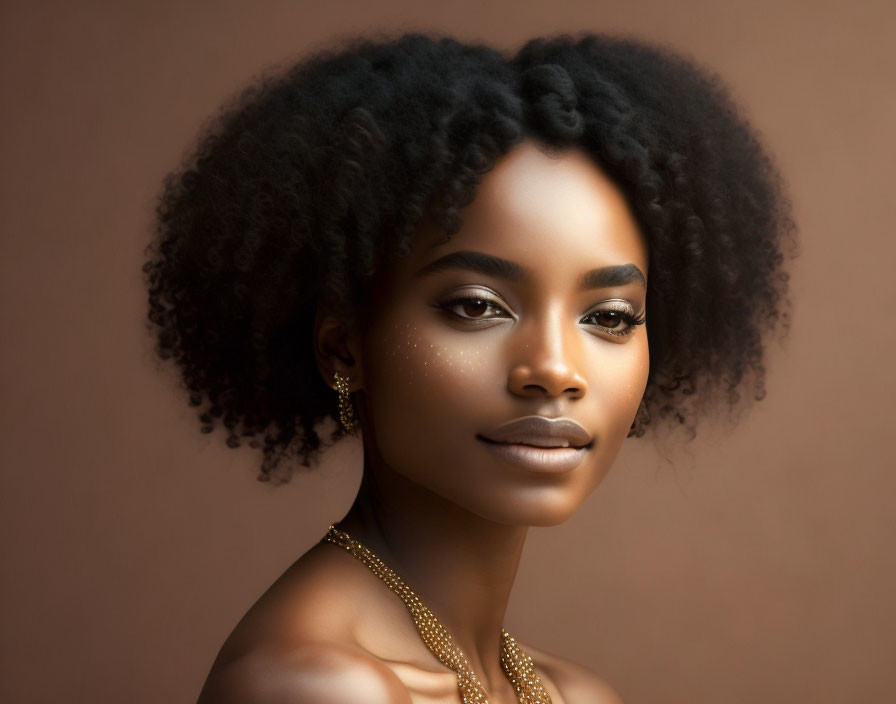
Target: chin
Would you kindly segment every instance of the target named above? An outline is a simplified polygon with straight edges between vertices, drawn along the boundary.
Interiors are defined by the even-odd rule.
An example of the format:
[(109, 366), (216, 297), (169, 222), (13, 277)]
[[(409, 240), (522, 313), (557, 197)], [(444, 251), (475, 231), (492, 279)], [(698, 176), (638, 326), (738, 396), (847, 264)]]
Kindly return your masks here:
[[(475, 467), (463, 480), (444, 481), (447, 473), (426, 477), (416, 477), (412, 479), (422, 483), (429, 491), (483, 519), (496, 524), (511, 526), (551, 527), (561, 524), (573, 516), (608, 473), (615, 455), (610, 448), (603, 447), (597, 452), (592, 451), (584, 462), (571, 471), (554, 474), (521, 471), (500, 461), (491, 460), (479, 465), (480, 457), (474, 456), (460, 462), (470, 468)], [(435, 464), (435, 457), (428, 466)]]
[(518, 526), (543, 527), (555, 526), (564, 523), (577, 511), (586, 497), (571, 494), (568, 487), (564, 488), (560, 487), (548, 488), (542, 486), (502, 496), (487, 504), (467, 505), (467, 509), (485, 519), (498, 524)]

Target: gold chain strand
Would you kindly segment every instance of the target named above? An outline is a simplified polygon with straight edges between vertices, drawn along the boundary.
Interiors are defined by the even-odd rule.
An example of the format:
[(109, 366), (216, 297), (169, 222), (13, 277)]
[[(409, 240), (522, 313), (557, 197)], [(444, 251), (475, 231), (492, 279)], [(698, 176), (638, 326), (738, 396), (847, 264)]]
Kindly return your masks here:
[[(374, 553), (346, 532), (337, 529), (331, 525), (323, 540), (343, 548), (364, 564), (397, 595), (402, 599), (412, 616), (422, 640), (439, 661), (456, 673), (459, 690), (463, 704), (488, 704), (487, 696), (480, 681), (470, 667), (465, 656), (439, 621), (403, 580)], [(513, 686), (520, 704), (551, 704), (551, 699), (535, 669), (532, 658), (526, 655), (512, 636), (502, 628), (502, 643), (501, 666), (506, 676)]]

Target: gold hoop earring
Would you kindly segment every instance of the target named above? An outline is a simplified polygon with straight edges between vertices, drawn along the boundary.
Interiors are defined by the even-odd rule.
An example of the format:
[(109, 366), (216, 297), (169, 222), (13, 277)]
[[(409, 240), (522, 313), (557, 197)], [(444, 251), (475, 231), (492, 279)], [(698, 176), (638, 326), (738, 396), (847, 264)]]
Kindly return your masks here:
[(355, 426), (354, 414), (349, 391), (349, 378), (336, 371), (334, 373), (334, 384), (338, 394), (338, 405), (340, 422), (346, 431), (352, 431)]

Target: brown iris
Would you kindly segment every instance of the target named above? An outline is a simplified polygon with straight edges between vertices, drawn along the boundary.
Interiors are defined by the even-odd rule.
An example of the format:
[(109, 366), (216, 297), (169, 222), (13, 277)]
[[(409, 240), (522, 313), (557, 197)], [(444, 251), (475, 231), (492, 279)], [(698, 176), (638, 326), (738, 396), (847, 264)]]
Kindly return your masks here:
[(485, 313), (488, 309), (488, 301), (478, 298), (470, 298), (462, 301), (463, 312), (471, 317), (477, 317)]
[(594, 318), (599, 325), (608, 328), (617, 328), (622, 320), (622, 315), (615, 311), (602, 311), (594, 313), (590, 316)]

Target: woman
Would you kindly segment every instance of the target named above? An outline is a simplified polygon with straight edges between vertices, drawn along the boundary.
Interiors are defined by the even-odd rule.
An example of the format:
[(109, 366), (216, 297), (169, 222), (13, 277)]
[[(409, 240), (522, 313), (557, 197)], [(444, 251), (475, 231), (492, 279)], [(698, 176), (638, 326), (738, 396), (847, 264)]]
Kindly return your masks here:
[(566, 521), (608, 472), (624, 438), (668, 422), (692, 432), (698, 412), (721, 403), (733, 408), (744, 385), (759, 399), (763, 382), (763, 336), (785, 322), (784, 243), (793, 228), (775, 169), (717, 78), (664, 49), (595, 34), (531, 40), (511, 59), (488, 47), (413, 33), (395, 39), (359, 39), (316, 55), (251, 89), (213, 125), (188, 163), (166, 183), (146, 270), (152, 323), (161, 357), (176, 359), (206, 433), (221, 422), (233, 447), (245, 439), (262, 450), (261, 480), (286, 481), (297, 460), (308, 467), (325, 447), (348, 433), (360, 433), (364, 449), (363, 482), (351, 510), (314, 548), (299, 558), (253, 606), (223, 645), (199, 702), (619, 702), (612, 688), (586, 669), (516, 641), (501, 626), (528, 527)]

